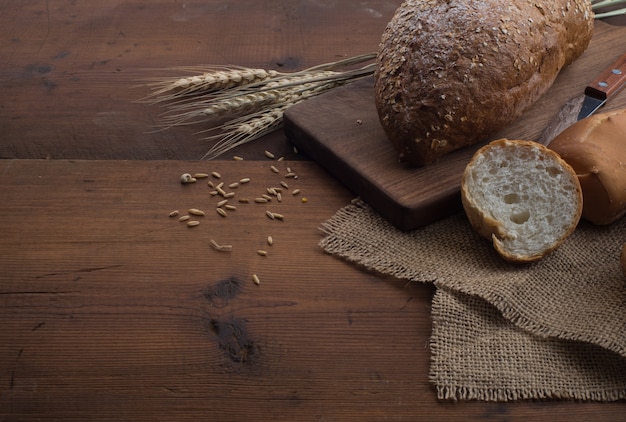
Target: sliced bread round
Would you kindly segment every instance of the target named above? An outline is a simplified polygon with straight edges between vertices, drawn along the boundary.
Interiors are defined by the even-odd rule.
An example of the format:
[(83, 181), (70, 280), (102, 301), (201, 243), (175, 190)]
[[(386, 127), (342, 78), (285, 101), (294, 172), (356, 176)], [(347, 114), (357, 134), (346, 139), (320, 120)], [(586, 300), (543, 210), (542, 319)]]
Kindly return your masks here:
[(582, 190), (575, 172), (558, 154), (542, 145), (531, 141), (499, 139), (478, 150), (466, 168), (462, 180), (461, 190), (463, 207), (472, 226), (483, 236), (491, 240), (497, 252), (508, 261), (521, 263), (537, 261), (555, 249), (574, 231), (580, 219), (583, 206)]

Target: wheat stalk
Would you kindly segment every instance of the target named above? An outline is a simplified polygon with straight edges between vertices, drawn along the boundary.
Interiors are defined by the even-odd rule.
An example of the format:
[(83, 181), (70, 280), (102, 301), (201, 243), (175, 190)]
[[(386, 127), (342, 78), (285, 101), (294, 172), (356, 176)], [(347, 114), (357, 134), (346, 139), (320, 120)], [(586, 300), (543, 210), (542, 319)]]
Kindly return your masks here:
[(591, 0), (592, 8), (595, 13), (595, 19), (599, 19), (626, 14), (626, 8), (623, 8), (601, 13), (597, 13), (598, 10), (606, 7), (615, 6), (626, 3), (626, 0)]
[(203, 158), (212, 159), (233, 148), (256, 139), (282, 126), (284, 111), (295, 104), (339, 86), (372, 75), (374, 71), (373, 63), (354, 69), (350, 67), (375, 59), (376, 53), (370, 53), (312, 67), (297, 72), (283, 73), (275, 71), (234, 66), (229, 68), (224, 66), (199, 69), (198, 75), (157, 80), (147, 85), (154, 91), (141, 101), (148, 103), (164, 105), (168, 110), (161, 115), (161, 123), (157, 126), (162, 130), (177, 126), (213, 122), (220, 119), (229, 118), (226, 122), (199, 132), (204, 133), (210, 130), (216, 130), (220, 133), (204, 138), (215, 143)]

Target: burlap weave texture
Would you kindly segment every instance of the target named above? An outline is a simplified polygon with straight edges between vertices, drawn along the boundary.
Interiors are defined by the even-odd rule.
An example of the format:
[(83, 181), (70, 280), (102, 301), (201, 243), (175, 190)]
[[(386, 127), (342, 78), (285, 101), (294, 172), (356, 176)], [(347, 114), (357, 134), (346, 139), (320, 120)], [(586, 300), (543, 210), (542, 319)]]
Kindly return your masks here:
[[(441, 398), (460, 399), (507, 400), (522, 398), (571, 398), (608, 401), (626, 398), (626, 284), (619, 265), (619, 252), (626, 239), (626, 219), (607, 227), (598, 227), (582, 222), (572, 236), (555, 252), (535, 264), (519, 266), (507, 263), (496, 254), (489, 242), (476, 234), (461, 213), (426, 227), (409, 232), (399, 231), (359, 199), (339, 211), (320, 227), (325, 234), (319, 245), (327, 252), (375, 271), (412, 281), (433, 282), (438, 287), (433, 306), (433, 321), (431, 378)], [(493, 338), (487, 345), (485, 336)]]

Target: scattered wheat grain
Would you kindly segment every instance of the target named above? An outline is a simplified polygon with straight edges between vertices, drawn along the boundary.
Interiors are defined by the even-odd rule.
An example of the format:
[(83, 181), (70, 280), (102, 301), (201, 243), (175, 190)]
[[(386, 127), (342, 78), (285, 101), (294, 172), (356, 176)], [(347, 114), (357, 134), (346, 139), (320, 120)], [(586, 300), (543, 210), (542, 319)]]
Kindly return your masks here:
[(199, 221), (193, 220), (194, 221), (189, 221), (186, 223), (188, 227), (195, 227), (199, 225), (200, 223)]
[(243, 161), (244, 159), (242, 157), (238, 156), (234, 156), (233, 159), (233, 160), (238, 161)]
[(267, 251), (263, 250), (257, 250), (257, 253), (261, 256), (267, 256), (268, 252), (267, 254)]
[(292, 195), (294, 195), (294, 196), (299, 194), (300, 193), (300, 189), (295, 189), (292, 191)]
[(250, 182), (250, 178), (243, 178), (238, 182), (241, 184), (245, 184)]
[(182, 184), (186, 184), (191, 183), (192, 178), (193, 178), (191, 174), (187, 173), (185, 173), (180, 176), (180, 181)]
[(223, 197), (228, 199), (230, 198), (233, 198), (235, 195), (235, 193), (233, 192), (227, 192), (229, 193), (225, 193), (224, 192)]
[(268, 236), (267, 238), (267, 242), (269, 246), (273, 246), (273, 242), (274, 244), (272, 236)]
[(280, 172), (276, 167), (272, 165), (270, 168), (271, 168), (271, 171), (277, 174)]
[(202, 179), (207, 178), (210, 176), (206, 173), (195, 173), (193, 177), (197, 179)]
[(215, 249), (219, 251), (227, 252), (231, 252), (233, 248), (232, 245), (219, 245), (215, 240), (211, 239), (210, 242), (210, 243), (213, 247)]
[(260, 281), (259, 277), (255, 274), (253, 274), (252, 278), (254, 283), (257, 285), (260, 285)]
[(193, 208), (192, 208), (188, 210), (188, 213), (195, 216), (204, 216), (205, 214), (205, 212), (199, 209)]
[(214, 178), (219, 179), (221, 178), (221, 174), (215, 171), (214, 170), (211, 174)]
[(177, 210), (175, 210), (169, 213), (169, 217), (177, 217), (179, 215), (179, 211)]
[(234, 189), (239, 187), (239, 182), (236, 182), (229, 184), (228, 188)]
[(223, 207), (227, 210), (234, 211), (236, 210), (236, 206), (228, 204)]
[(228, 203), (228, 199), (223, 199), (225, 200), (219, 201), (216, 205), (217, 208), (222, 207)]
[(274, 159), (275, 157), (275, 155), (269, 151), (265, 150), (267, 151), (264, 151), (264, 153), (267, 158)]
[(223, 217), (227, 217), (227, 214), (225, 210), (221, 208), (216, 208), (216, 210), (219, 215)]
[(287, 189), (289, 188), (288, 184), (284, 181), (281, 181), (280, 184), (283, 188)]
[(190, 216), (188, 215), (183, 215), (185, 216), (181, 216), (178, 220), (180, 222), (184, 222), (190, 219)]

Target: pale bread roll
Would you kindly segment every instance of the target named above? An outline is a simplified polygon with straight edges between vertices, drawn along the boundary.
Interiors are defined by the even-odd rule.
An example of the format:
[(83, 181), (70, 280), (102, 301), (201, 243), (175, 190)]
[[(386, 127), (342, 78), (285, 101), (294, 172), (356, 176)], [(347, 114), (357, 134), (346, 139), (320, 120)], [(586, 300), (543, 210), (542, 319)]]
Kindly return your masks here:
[(609, 224), (626, 215), (626, 109), (613, 111), (597, 114), (579, 121), (562, 132), (549, 144), (549, 148), (556, 152), (573, 167), (577, 174), (583, 191), (584, 204), (583, 209), (583, 218), (595, 224), (602, 225)]
[(573, 169), (554, 152), (542, 145), (531, 141), (501, 139), (490, 143), (477, 151), (464, 171), (461, 188), (463, 208), (472, 226), (483, 236), (491, 240), (496, 251), (506, 260), (518, 263), (532, 262), (540, 259), (558, 247), (576, 228), (582, 212), (583, 200), (580, 184)]

